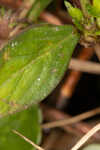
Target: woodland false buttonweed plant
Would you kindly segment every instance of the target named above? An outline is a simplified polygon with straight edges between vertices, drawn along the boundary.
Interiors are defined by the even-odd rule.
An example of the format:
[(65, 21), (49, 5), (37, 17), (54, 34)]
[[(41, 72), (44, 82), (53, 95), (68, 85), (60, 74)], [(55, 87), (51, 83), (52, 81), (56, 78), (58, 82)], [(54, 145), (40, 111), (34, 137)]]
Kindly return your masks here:
[(61, 26), (41, 25), (37, 27), (32, 27), (27, 29), (12, 40), (5, 46), (0, 55), (0, 110), (0, 114), (1, 116), (8, 113), (12, 113), (17, 110), (17, 111), (28, 105), (37, 103), (44, 99), (57, 85), (61, 79), (65, 72), (67, 67), (73, 51), (79, 39), (79, 35), (74, 27), (70, 25)]
[(100, 39), (99, 37), (100, 35), (100, 1), (98, 0), (92, 0), (92, 2), (89, 0), (80, 0), (81, 9), (77, 8), (72, 6), (69, 2), (65, 1), (65, 6), (66, 6), (69, 13), (73, 20), (73, 22), (78, 30), (80, 31), (81, 35), (80, 43), (83, 44), (83, 45), (89, 47), (87, 46), (95, 45), (95, 43), (99, 43)]
[[(3, 49), (0, 53), (0, 117), (7, 115), (9, 116), (3, 118), (0, 122), (0, 140), (2, 141), (0, 147), (2, 149), (11, 149), (15, 148), (19, 150), (23, 148), (23, 141), (20, 141), (20, 137), (19, 139), (11, 134), (11, 128), (21, 131), (21, 132), (32, 140), (38, 139), (34, 142), (39, 143), (40, 139), (40, 120), (41, 116), (38, 110), (36, 103), (38, 103), (49, 95), (52, 91), (58, 84), (62, 78), (67, 68), (73, 52), (80, 39), (80, 43), (86, 46), (89, 46), (99, 42), (100, 30), (100, 0), (92, 0), (92, 4), (90, 0), (80, 0), (81, 10), (78, 8), (72, 6), (69, 2), (65, 1), (65, 4), (69, 13), (71, 16), (74, 23), (76, 27), (72, 25), (55, 26), (51, 25), (43, 25), (43, 24), (36, 26), (32, 26), (21, 33), (13, 39), (9, 41), (7, 45)], [(25, 110), (19, 113), (13, 114), (14, 112), (19, 111), (24, 108), (28, 108), (26, 107), (32, 104), (34, 105), (34, 109)], [(33, 128), (34, 125), (35, 130), (32, 135), (29, 128), (29, 123), (27, 126), (28, 120)], [(25, 149), (33, 149), (26, 144)], [(31, 118), (34, 113), (33, 119), (28, 118), (28, 114)], [(14, 146), (19, 142), (19, 146)], [(29, 132), (26, 133), (27, 129)], [(9, 139), (6, 138), (8, 135)], [(8, 114), (12, 114), (11, 116)], [(32, 127), (32, 131), (34, 130)], [(12, 143), (10, 139), (12, 139)], [(11, 144), (14, 143), (14, 145)]]

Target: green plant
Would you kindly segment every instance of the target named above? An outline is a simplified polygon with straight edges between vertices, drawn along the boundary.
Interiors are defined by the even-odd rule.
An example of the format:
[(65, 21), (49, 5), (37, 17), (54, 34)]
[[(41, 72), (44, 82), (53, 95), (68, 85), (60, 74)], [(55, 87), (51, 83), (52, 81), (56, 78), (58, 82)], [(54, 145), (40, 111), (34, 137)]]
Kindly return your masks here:
[(12, 132), (14, 131), (12, 130), (17, 130), (17, 131), (22, 133), (23, 135), (27, 137), (31, 140), (35, 142), (37, 144), (39, 144), (41, 139), (41, 131), (40, 127), (41, 119), (41, 113), (39, 107), (36, 105), (33, 106), (26, 110), (22, 110), (21, 112), (14, 113), (16, 114), (6, 116), (0, 119), (0, 140), (1, 138), (0, 144), (0, 148), (6, 150), (14, 150), (12, 149), (19, 150), (23, 149), (28, 150), (26, 149), (32, 150), (34, 149), (30, 144), (26, 142), (18, 136)]
[[(9, 116), (3, 120), (1, 118), (1, 125), (5, 120), (10, 120), (4, 124), (12, 123), (13, 124), (15, 120), (17, 115), (13, 114), (13, 113), (17, 111), (21, 111), (21, 110), (29, 105), (38, 103), (46, 97), (57, 85), (59, 83), (67, 68), (71, 57), (76, 45), (80, 41), (81, 44), (86, 46), (95, 45), (99, 42), (100, 30), (100, 1), (96, 0), (93, 0), (93, 4), (86, 0), (81, 0), (82, 10), (73, 7), (69, 2), (65, 1), (66, 6), (70, 15), (72, 16), (74, 24), (77, 26), (75, 27), (71, 25), (55, 26), (46, 24), (42, 24), (34, 26), (29, 27), (7, 43), (0, 53), (0, 115), (1, 117), (12, 114), (9, 119)], [(31, 9), (27, 12), (25, 12), (25, 16), (27, 16), (29, 22), (33, 21), (33, 14), (35, 15), (34, 19), (36, 20), (39, 15), (41, 11), (45, 6), (45, 2), (42, 1), (41, 9), (36, 9), (38, 4), (40, 6), (41, 1), (32, 2), (30, 6)], [(10, 24), (11, 27), (16, 26), (16, 21), (14, 24)], [(5, 135), (4, 131), (3, 134), (2, 139), (6, 141), (6, 139), (3, 139)], [(23, 17), (21, 13), (21, 20)], [(22, 122), (24, 118), (22, 115)], [(13, 129), (12, 125), (9, 127)], [(50, 2), (48, 1), (46, 5)], [(34, 116), (36, 115), (34, 112)], [(39, 125), (39, 121), (37, 124)], [(8, 133), (8, 127), (7, 130)], [(23, 24), (26, 25), (28, 24)], [(12, 148), (7, 148), (10, 149)]]

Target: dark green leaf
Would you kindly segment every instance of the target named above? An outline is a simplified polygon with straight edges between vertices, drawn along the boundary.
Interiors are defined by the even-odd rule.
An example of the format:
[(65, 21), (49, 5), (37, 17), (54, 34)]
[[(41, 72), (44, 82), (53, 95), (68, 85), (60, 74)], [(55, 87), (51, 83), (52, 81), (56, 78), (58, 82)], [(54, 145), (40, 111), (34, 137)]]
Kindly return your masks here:
[(36, 103), (45, 98), (57, 85), (58, 84), (67, 68), (70, 59), (73, 51), (79, 39), (79, 36), (73, 26), (67, 26), (69, 25), (61, 26), (53, 26), (45, 25), (34, 28), (30, 28), (26, 30), (26, 31), (22, 33), (13, 40), (9, 42), (0, 55), (0, 115), (5, 114), (9, 112), (13, 113), (12, 112), (23, 107), (23, 106), (28, 105), (32, 103)]
[(33, 145), (31, 145), (25, 141), (20, 137), (12, 132), (12, 130), (15, 130), (22, 134), (28, 138), (32, 141), (33, 141), (37, 144), (41, 143), (40, 142), (41, 136), (40, 126), (41, 114), (39, 108), (36, 106), (35, 106), (21, 112), (19, 112), (15, 114), (4, 117), (0, 119), (0, 149), (3, 150), (32, 150), (36, 149), (31, 146)]

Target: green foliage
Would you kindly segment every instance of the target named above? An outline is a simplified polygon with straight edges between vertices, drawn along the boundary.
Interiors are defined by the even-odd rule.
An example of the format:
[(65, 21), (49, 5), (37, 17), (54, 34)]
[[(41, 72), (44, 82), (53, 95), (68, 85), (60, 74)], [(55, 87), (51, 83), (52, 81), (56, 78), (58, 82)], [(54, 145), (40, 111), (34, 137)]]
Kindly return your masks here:
[(81, 44), (88, 43), (88, 47), (90, 45), (96, 44), (95, 43), (99, 42), (100, 30), (100, 0), (80, 0), (81, 7), (81, 11), (79, 8), (73, 7), (70, 3), (66, 1), (65, 4), (67, 8), (69, 13), (72, 18), (73, 23), (74, 23), (79, 31), (80, 31), (82, 39)]
[(99, 13), (100, 11), (100, 0), (93, 0), (93, 7), (95, 7)]
[(83, 17), (82, 11), (80, 9), (76, 8), (73, 7), (69, 2), (65, 1), (65, 6), (66, 6), (71, 17), (77, 20), (78, 21), (82, 21)]
[(32, 22), (30, 21), (36, 21), (36, 20), (39, 16), (42, 11), (49, 5), (52, 0), (35, 0), (30, 10), (27, 15), (27, 16), (28, 21)]
[(93, 0), (93, 7), (98, 15), (99, 17), (100, 15), (100, 0)]
[(72, 18), (74, 23), (77, 27), (78, 29), (82, 30), (83, 29), (81, 24), (80, 21), (81, 23), (83, 19), (83, 15), (81, 10), (77, 8), (74, 8), (69, 2), (65, 1), (65, 5), (67, 8), (69, 13)]
[(8, 112), (12, 113), (12, 112), (21, 108), (26, 105), (33, 103), (36, 103), (45, 98), (57, 85), (61, 79), (67, 67), (73, 51), (79, 39), (79, 36), (74, 28), (74, 27), (68, 25), (62, 26), (55, 26), (44, 25), (37, 27), (33, 28), (33, 27), (29, 28), (14, 39), (8, 43), (0, 54), (0, 115), (2, 115), (8, 113)]
[(95, 7), (91, 5), (87, 5), (87, 10), (89, 14), (93, 17), (97, 17), (95, 18), (100, 17), (100, 10), (99, 10)]
[(35, 105), (34, 107), (30, 107), (30, 108), (21, 112), (18, 112), (15, 114), (4, 117), (0, 119), (0, 149), (3, 150), (34, 150), (34, 148), (28, 143), (23, 139), (17, 135), (12, 132), (12, 130), (15, 130), (22, 134), (28, 138), (33, 141), (37, 144), (41, 143), (40, 142), (41, 136), (40, 124), (41, 120), (41, 113), (38, 107)]
[(90, 0), (80, 0), (80, 2), (82, 10), (83, 13), (86, 18), (90, 18), (90, 16), (88, 12), (87, 7), (88, 6), (90, 5)]
[[(92, 4), (93, 3), (92, 5), (89, 0), (88, 1), (86, 0), (81, 0), (81, 2), (82, 8), (86, 9), (84, 11), (85, 14), (86, 12), (89, 16), (90, 17), (100, 17), (100, 0), (93, 0)], [(86, 15), (86, 17), (87, 17), (87, 16)]]
[(90, 17), (95, 17), (96, 18), (96, 22), (99, 28), (100, 28), (100, 0), (93, 0), (93, 5), (87, 5), (87, 9), (88, 13), (92, 16)]

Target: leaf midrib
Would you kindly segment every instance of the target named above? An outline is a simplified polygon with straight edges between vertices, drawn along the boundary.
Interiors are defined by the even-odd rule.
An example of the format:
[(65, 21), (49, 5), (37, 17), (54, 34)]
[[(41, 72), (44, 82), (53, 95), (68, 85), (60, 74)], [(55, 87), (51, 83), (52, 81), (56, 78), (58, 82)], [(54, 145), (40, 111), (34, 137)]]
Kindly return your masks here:
[[(9, 82), (10, 79), (13, 78), (13, 76), (16, 76), (16, 75), (19, 72), (25, 71), (26, 68), (36, 62), (38, 59), (40, 59), (41, 57), (44, 57), (45, 55), (48, 55), (49, 53), (51, 53), (52, 50), (49, 50), (49, 49), (51, 49), (51, 47), (48, 49), (48, 51), (40, 55), (40, 56), (37, 57), (35, 60), (31, 60), (23, 67), (21, 69), (11, 75), (9, 80), (9, 78), (7, 80), (4, 81), (4, 83), (0, 87), (4, 86), (6, 84), (6, 82)], [(54, 46), (52, 45), (55, 48), (55, 47), (58, 47), (59, 45), (61, 45), (62, 42), (64, 42), (66, 40), (70, 39), (70, 37), (72, 37), (73, 35), (70, 35), (64, 38), (63, 40), (61, 40), (60, 42), (58, 42), (58, 44), (54, 45)], [(74, 34), (74, 35), (76, 35)]]

